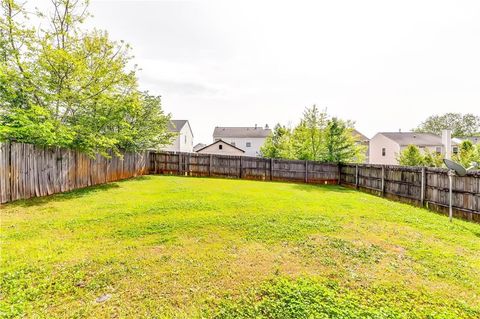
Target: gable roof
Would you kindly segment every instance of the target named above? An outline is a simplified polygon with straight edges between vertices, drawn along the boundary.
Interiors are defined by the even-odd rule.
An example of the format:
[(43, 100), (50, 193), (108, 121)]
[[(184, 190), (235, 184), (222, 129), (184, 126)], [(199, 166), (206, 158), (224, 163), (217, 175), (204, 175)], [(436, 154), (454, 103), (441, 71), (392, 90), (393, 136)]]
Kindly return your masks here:
[[(441, 146), (443, 145), (441, 136), (434, 134), (430, 133), (408, 132), (380, 132), (380, 134), (396, 142), (402, 146), (412, 145), (421, 146)], [(456, 141), (452, 139), (452, 145), (457, 145)]]
[(247, 137), (254, 138), (264, 138), (268, 137), (271, 133), (271, 129), (258, 126), (256, 127), (215, 127), (213, 134), (213, 138), (249, 138)]
[(196, 152), (200, 152), (200, 151), (216, 144), (221, 142), (229, 146), (242, 152), (245, 153), (245, 151), (244, 150), (237, 147), (231, 144), (220, 139), (216, 141), (197, 150)]
[(173, 132), (179, 132), (187, 122), (187, 120), (170, 120), (168, 124), (168, 129)]
[(168, 124), (168, 130), (171, 132), (179, 132), (182, 130), (184, 126), (188, 124), (188, 126), (193, 137), (193, 132), (189, 123), (188, 120), (170, 120)]
[(367, 137), (366, 136), (355, 129), (353, 129), (352, 134), (355, 137), (359, 137), (357, 138), (361, 141), (369, 141), (369, 138)]
[(193, 151), (195, 152), (200, 149), (205, 148), (203, 147), (207, 146), (206, 144), (202, 143), (198, 143), (193, 147)]

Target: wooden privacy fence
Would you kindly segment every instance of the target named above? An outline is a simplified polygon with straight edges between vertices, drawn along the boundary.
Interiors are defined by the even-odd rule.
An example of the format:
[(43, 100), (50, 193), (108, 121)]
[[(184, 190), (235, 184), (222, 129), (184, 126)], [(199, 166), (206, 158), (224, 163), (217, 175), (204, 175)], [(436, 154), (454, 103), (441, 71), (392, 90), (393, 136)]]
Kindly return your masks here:
[[(220, 177), (273, 181), (285, 181), (318, 184), (339, 184), (366, 191), (395, 200), (427, 207), (440, 212), (448, 211), (449, 198), (448, 176), (446, 169), (359, 164), (347, 164), (341, 165), (308, 161), (258, 158), (252, 157), (187, 153), (161, 152), (126, 153), (121, 157), (113, 156), (107, 158), (97, 155), (94, 159), (77, 151), (58, 148), (46, 148), (17, 143), (0, 144), (0, 202), (3, 203), (15, 200), (47, 195), (147, 174), (165, 174)], [(468, 173), (465, 177), (454, 177), (453, 184), (454, 213), (456, 217), (480, 222), (480, 171)]]
[(0, 203), (63, 192), (94, 185), (102, 184), (148, 173), (147, 161), (148, 153), (125, 153), (122, 158), (113, 155), (109, 158), (98, 155), (94, 158), (89, 157), (81, 152), (59, 148), (45, 148), (28, 144), (14, 143), (2, 143), (0, 147)]
[(150, 174), (167, 174), (199, 176), (225, 177), (258, 180), (285, 181), (330, 184), (338, 184), (339, 180), (339, 166), (335, 164), (323, 163), (309, 161), (269, 159), (253, 157), (221, 155), (186, 153), (160, 152), (152, 152), (150, 155)]
[[(392, 166), (386, 165), (349, 164), (340, 166), (341, 174), (340, 183), (349, 186), (385, 197), (426, 207), (439, 212), (447, 212), (449, 204), (449, 183), (446, 169), (435, 168)], [(453, 176), (453, 201), (454, 215), (460, 218), (480, 222), (480, 171), (470, 172), (464, 177)]]

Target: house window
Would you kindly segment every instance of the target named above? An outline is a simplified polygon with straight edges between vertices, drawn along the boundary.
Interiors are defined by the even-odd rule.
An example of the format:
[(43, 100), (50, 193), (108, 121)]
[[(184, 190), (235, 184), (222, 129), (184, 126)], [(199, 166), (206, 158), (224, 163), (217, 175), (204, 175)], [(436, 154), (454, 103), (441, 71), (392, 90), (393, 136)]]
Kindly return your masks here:
[(223, 145), (221, 144), (219, 144), (219, 149), (222, 150), (223, 149)]
[(437, 146), (436, 148), (436, 152), (437, 154), (441, 154), (441, 147)]
[(453, 148), (453, 152), (454, 154), (458, 154), (458, 147), (456, 146), (454, 147)]
[(230, 144), (234, 146), (235, 146), (235, 142), (233, 140)]
[(185, 144), (187, 144), (187, 138), (186, 134), (184, 138)]
[(384, 148), (382, 148), (382, 156), (385, 156), (386, 154), (386, 149)]
[(246, 147), (251, 147), (251, 142), (246, 142)]

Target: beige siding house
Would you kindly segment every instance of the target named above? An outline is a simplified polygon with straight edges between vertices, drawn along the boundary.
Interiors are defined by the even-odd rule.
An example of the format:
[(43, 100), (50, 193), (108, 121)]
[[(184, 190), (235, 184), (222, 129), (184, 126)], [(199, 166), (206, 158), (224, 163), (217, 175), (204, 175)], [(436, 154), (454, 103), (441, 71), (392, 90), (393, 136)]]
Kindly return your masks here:
[(188, 120), (171, 120), (168, 127), (169, 131), (177, 134), (175, 140), (169, 145), (164, 147), (163, 150), (167, 151), (184, 152), (193, 152), (193, 132), (190, 125)]
[(266, 124), (265, 128), (256, 125), (253, 127), (215, 127), (213, 134), (214, 141), (221, 140), (230, 144), (240, 149), (245, 151), (245, 156), (260, 156), (260, 149), (263, 145), (267, 137), (271, 134), (271, 131)]
[(398, 161), (397, 159), (399, 155), (404, 149), (410, 145), (415, 145), (422, 151), (428, 150), (429, 151), (445, 155), (447, 151), (446, 145), (450, 145), (450, 153), (454, 153), (458, 152), (459, 139), (450, 139), (449, 136), (441, 136), (429, 133), (405, 132), (382, 132), (377, 134), (370, 140), (369, 151), (369, 163), (374, 164), (397, 165)]
[(224, 140), (218, 140), (213, 143), (197, 150), (196, 152), (202, 154), (208, 154), (229, 155), (234, 155), (243, 156), (245, 155), (245, 151), (236, 147), (235, 146), (223, 141)]
[(364, 154), (365, 158), (364, 163), (369, 163), (369, 148), (370, 140), (366, 136), (355, 129), (352, 132), (353, 137), (357, 140), (357, 144), (361, 145), (365, 148), (365, 152)]

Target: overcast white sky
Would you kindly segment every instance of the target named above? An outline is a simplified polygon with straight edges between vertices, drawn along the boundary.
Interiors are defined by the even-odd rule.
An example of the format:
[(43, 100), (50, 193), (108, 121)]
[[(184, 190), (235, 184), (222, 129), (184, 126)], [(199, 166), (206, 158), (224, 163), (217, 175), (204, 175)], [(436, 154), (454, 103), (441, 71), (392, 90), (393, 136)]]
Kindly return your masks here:
[(139, 73), (141, 87), (162, 96), (164, 109), (176, 119), (189, 119), (194, 131), (196, 142), (211, 142), (214, 126), (246, 126), (297, 123), (305, 107), (315, 104), (322, 108), (326, 107), (331, 115), (356, 121), (356, 128), (371, 138), (378, 131), (410, 130), (430, 114), (449, 112), (480, 113), (480, 1), (357, 1), (199, 1), (118, 1), (92, 0), (90, 10), (94, 17), (89, 24), (109, 31), (112, 39), (128, 41), (133, 47), (136, 62), (144, 70)]

